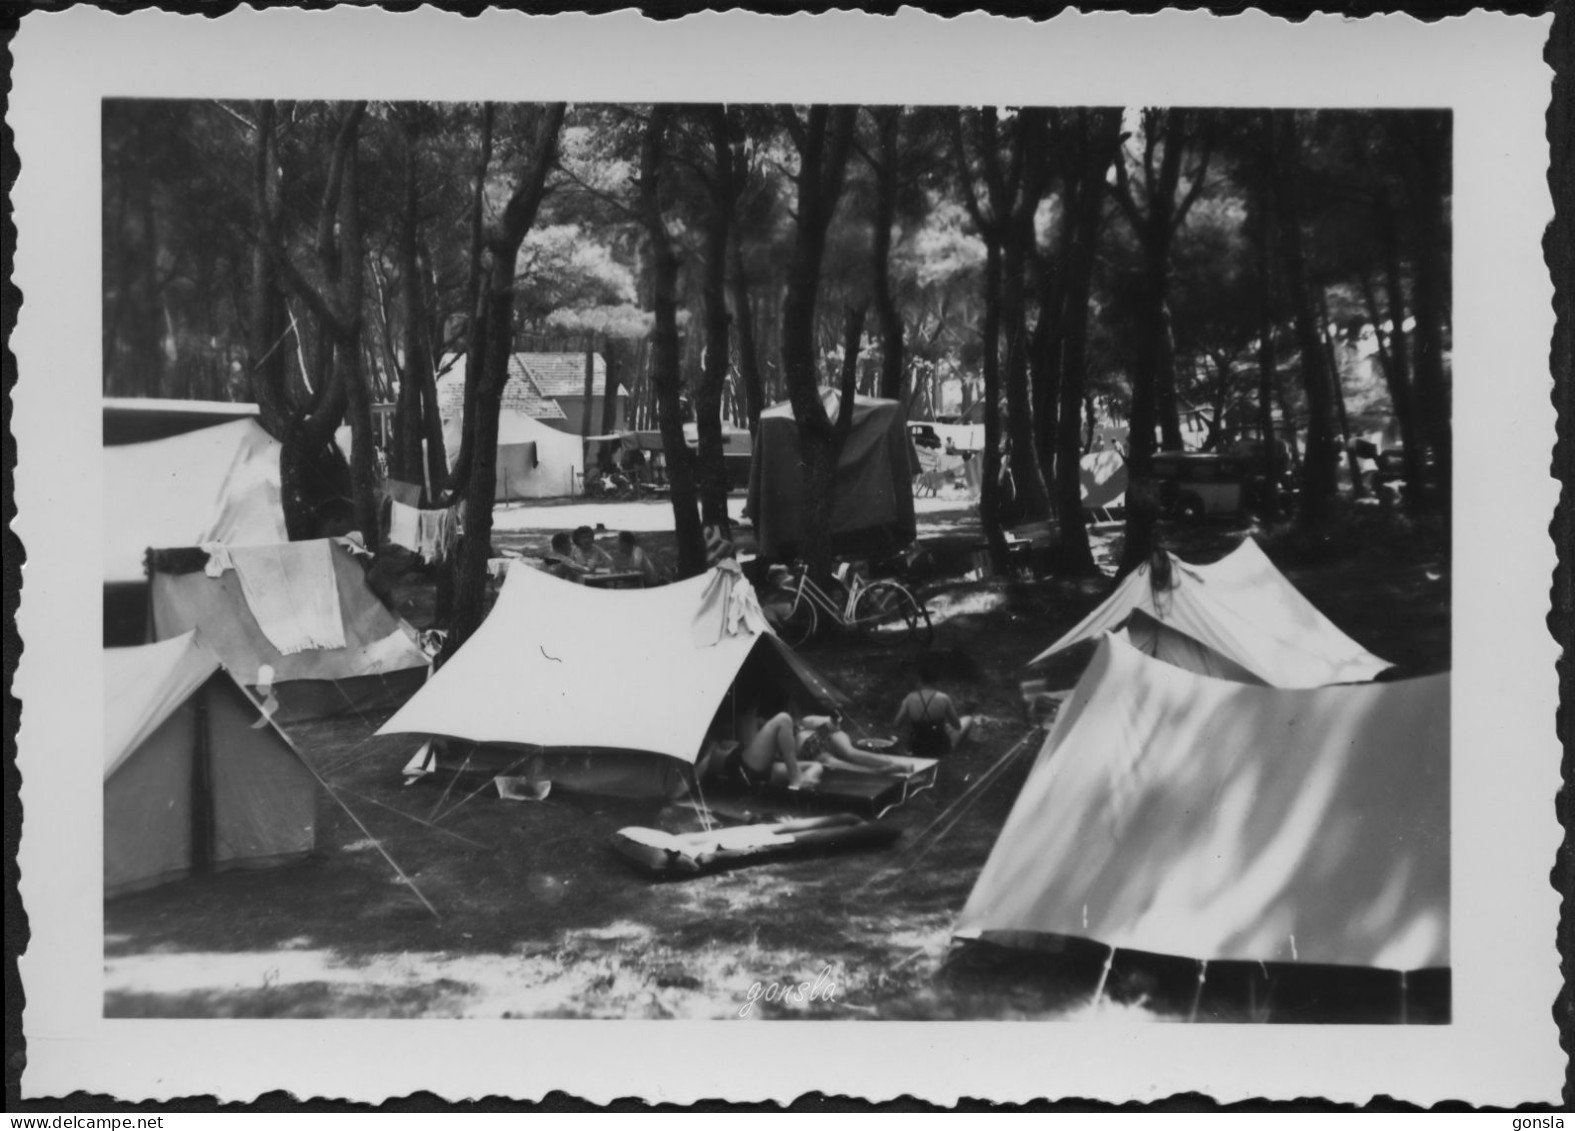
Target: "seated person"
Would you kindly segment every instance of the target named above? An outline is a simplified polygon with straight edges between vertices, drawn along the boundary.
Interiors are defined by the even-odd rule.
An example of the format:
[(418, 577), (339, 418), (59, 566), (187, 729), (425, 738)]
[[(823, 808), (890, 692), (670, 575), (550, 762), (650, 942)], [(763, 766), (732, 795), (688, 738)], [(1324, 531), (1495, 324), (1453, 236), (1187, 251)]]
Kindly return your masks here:
[(565, 532), (558, 532), (552, 536), (549, 550), (545, 557), (545, 571), (561, 579), (578, 582), (586, 570), (573, 560), (570, 536)]
[(659, 583), (659, 574), (655, 564), (639, 545), (635, 535), (627, 530), (618, 535), (616, 548), (612, 555), (614, 567), (621, 571), (640, 573), (643, 586), (651, 587)]
[(948, 754), (965, 739), (973, 723), (972, 716), (959, 716), (951, 698), (934, 687), (938, 673), (935, 662), (930, 656), (924, 656), (919, 663), (919, 687), (904, 698), (892, 722), (894, 728), (909, 727), (908, 751), (915, 757), (934, 758)]
[(574, 531), (570, 559), (584, 571), (597, 570), (610, 570), (613, 566), (613, 560), (607, 552), (595, 544), (593, 530), (588, 526), (580, 526)]

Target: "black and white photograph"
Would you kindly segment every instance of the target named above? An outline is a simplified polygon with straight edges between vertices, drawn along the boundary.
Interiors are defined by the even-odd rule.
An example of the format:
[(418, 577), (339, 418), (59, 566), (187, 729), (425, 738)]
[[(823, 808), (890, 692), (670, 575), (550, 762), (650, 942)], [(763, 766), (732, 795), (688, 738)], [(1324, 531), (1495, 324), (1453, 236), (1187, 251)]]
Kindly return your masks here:
[[(317, 17), (273, 11), (198, 29), (146, 12), (147, 60), (205, 57), (196, 74), (89, 73), (19, 141), (18, 523), (27, 556), (19, 617), (28, 1007), (43, 941), (69, 933), (29, 1031), (129, 1045), (169, 1020), (212, 1061), (185, 1088), (242, 1099), (273, 1086), (321, 1096), (594, 1094), (755, 1100), (823, 1090), (876, 1099), (1297, 1095), (1506, 1102), (1557, 1097), (1564, 1063), (1550, 1012), (1557, 988), (1552, 641), (1542, 626), (1553, 564), (1548, 279), (1536, 244), (1547, 221), (1545, 74), (1455, 95), (1441, 73), (1460, 58), (1509, 73), (1541, 53), (1536, 22), (1491, 16), (1477, 27), (1254, 23), (1174, 18), (1169, 60), (1153, 21), (1067, 21), (942, 27), (929, 16), (684, 21), (644, 41), (640, 18), (497, 21), (495, 42), (457, 17), (338, 13), (343, 71), (271, 73), (266, 43)], [(35, 1038), (40, 1095), (80, 1087), (137, 1099), (183, 1093), (146, 1049), (108, 1067)], [(108, 34), (87, 20), (37, 25), (34, 65)], [(1128, 77), (1041, 77), (1025, 58), (1069, 64), (1096, 44)], [(444, 77), (394, 84), (384, 73), (423, 44)], [(481, 79), (512, 40), (533, 60), (514, 83)], [(644, 1050), (627, 1077), (583, 1065), (603, 1047)], [(20, 114), (48, 98), (20, 38)], [(1416, 41), (1387, 86), (1362, 63)], [(949, 50), (972, 61), (942, 82), (923, 78)], [(1259, 49), (1234, 93), (1219, 65)], [(749, 56), (780, 33), (782, 52), (750, 77)], [(366, 1030), (382, 1043), (350, 1053), (332, 1034)], [(43, 864), (40, 844), (63, 840), (72, 862)]]

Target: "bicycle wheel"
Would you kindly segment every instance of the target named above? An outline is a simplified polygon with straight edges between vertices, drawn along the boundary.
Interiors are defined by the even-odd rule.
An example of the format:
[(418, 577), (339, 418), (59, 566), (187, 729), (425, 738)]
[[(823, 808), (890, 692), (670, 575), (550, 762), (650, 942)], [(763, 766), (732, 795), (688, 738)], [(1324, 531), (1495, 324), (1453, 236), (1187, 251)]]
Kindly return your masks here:
[(869, 586), (860, 593), (853, 609), (853, 620), (862, 638), (874, 643), (891, 644), (910, 642), (926, 645), (933, 639), (933, 628), (927, 609), (917, 601), (909, 590), (896, 581), (880, 581)]
[(817, 613), (811, 600), (790, 590), (776, 592), (762, 602), (762, 609), (778, 636), (786, 643), (793, 647), (801, 646), (813, 637), (818, 625)]

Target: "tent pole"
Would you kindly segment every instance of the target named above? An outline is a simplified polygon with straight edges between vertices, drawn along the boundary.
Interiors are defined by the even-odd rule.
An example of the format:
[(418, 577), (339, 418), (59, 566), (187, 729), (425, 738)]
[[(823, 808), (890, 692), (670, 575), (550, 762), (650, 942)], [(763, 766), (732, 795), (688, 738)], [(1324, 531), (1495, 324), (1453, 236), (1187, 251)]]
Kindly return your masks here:
[(212, 871), (214, 852), (214, 825), (213, 821), (211, 752), (207, 691), (205, 686), (193, 697), (194, 715), (194, 738), (191, 774), (191, 867), (193, 874), (206, 874)]
[(1400, 1013), (1399, 1020), (1401, 1024), (1408, 1024), (1408, 988), (1407, 975), (1405, 971), (1399, 971), (1400, 1002)]
[(1196, 1022), (1202, 994), (1205, 983), (1208, 964), (1207, 960), (1199, 960), (1198, 974), (1194, 997), (1189, 1018), (1189, 1022)]
[(1102, 1003), (1103, 995), (1107, 981), (1113, 965), (1116, 948), (1110, 947), (1096, 987), (1092, 1005), (1096, 1008)]

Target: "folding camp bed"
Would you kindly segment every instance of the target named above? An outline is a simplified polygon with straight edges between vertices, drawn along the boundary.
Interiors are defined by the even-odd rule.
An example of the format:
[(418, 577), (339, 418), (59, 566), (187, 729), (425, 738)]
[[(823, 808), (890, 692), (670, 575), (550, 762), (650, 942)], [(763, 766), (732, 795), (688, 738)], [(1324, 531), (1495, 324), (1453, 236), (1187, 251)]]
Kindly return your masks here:
[(836, 809), (878, 818), (935, 784), (938, 764), (935, 760), (887, 756), (907, 771), (884, 772), (841, 766), (825, 766), (817, 781), (794, 787), (774, 783), (764, 786), (748, 787), (728, 781), (703, 783), (707, 792), (737, 793), (745, 791), (763, 800), (792, 807)]

